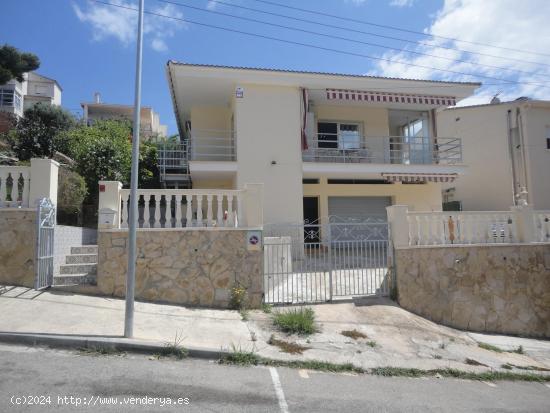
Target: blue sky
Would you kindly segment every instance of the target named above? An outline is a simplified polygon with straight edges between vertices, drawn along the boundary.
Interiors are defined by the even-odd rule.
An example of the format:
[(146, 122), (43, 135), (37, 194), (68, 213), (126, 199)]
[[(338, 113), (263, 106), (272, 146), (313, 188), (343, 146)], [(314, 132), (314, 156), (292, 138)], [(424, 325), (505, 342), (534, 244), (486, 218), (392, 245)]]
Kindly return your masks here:
[[(543, 0), (526, 0), (520, 9), (515, 1), (439, 0), (272, 0), (285, 4), (326, 13), (481, 43), (489, 43), (515, 50), (496, 49), (474, 44), (433, 38), (305, 13), (251, 0), (219, 0), (229, 3), (374, 33), (429, 43), (421, 45), (379, 38), (363, 34), (299, 22), (227, 6), (214, 1), (200, 0), (171, 0), (207, 10), (233, 14), (379, 44), (406, 50), (397, 51), (291, 31), (181, 7), (156, 0), (146, 0), (146, 9), (163, 14), (275, 37), (425, 66), (508, 79), (525, 83), (507, 85), (500, 81), (470, 77), (396, 63), (389, 63), (286, 44), (230, 33), (154, 16), (146, 16), (142, 104), (154, 107), (173, 134), (177, 131), (164, 71), (166, 62), (170, 59), (187, 62), (267, 67), (408, 77), (461, 80), (481, 80), (490, 84), (468, 103), (484, 102), (497, 92), (507, 99), (523, 95), (550, 99), (549, 87), (545, 86), (550, 78), (546, 45), (550, 44), (550, 26), (546, 20), (550, 12), (550, 2)], [(135, 12), (85, 0), (2, 0), (3, 22), (0, 28), (0, 41), (37, 54), (42, 63), (38, 72), (56, 79), (63, 87), (63, 107), (80, 114), (80, 102), (91, 100), (94, 92), (101, 92), (103, 102), (130, 104), (133, 100), (135, 53)], [(138, 0), (104, 0), (134, 8)], [(458, 47), (486, 55), (472, 55), (441, 47)], [(452, 62), (452, 59), (470, 60), (484, 67)], [(486, 66), (506, 67), (525, 72), (503, 71)], [(447, 59), (418, 55), (410, 52), (433, 54)], [(540, 54), (527, 54), (516, 50), (529, 50)]]

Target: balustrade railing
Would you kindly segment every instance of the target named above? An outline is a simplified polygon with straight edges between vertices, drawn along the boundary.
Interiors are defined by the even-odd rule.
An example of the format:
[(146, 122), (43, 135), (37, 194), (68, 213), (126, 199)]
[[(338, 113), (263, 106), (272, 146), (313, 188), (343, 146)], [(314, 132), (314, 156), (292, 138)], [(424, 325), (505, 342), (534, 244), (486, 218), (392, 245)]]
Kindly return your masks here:
[(517, 227), (514, 213), (505, 211), (489, 212), (409, 212), (407, 216), (409, 232), (409, 245), (430, 245), (463, 244), (504, 243), (517, 242)]
[(539, 242), (550, 242), (550, 211), (535, 211), (533, 215), (534, 221), (535, 240)]
[(29, 207), (30, 180), (30, 167), (8, 166), (0, 166), (0, 208), (8, 208)]
[[(179, 190), (138, 190), (138, 208), (139, 212), (138, 221), (140, 228), (175, 228), (198, 227), (236, 227), (243, 226), (243, 202), (244, 190)], [(119, 192), (121, 197), (120, 220), (120, 227), (124, 228), (128, 227), (128, 211), (130, 199), (130, 190), (124, 189)]]

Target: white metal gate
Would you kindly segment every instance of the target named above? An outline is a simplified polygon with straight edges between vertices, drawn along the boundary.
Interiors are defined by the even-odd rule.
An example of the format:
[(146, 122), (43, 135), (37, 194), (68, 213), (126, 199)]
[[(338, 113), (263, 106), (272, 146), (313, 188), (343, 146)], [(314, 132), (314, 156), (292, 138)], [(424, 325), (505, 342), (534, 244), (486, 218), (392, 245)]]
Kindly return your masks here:
[(48, 199), (44, 198), (39, 201), (37, 213), (37, 254), (36, 265), (35, 288), (37, 290), (46, 288), (51, 286), (53, 282), (54, 260), (54, 233), (56, 217), (56, 209), (54, 204)]
[(264, 225), (264, 302), (272, 304), (313, 303), (330, 301), (336, 297), (348, 297), (373, 295), (384, 296), (389, 294), (390, 286), (388, 267), (388, 255), (390, 251), (388, 239), (388, 225), (385, 217), (376, 217), (372, 216), (361, 220), (340, 219), (331, 216), (326, 224), (275, 225)]

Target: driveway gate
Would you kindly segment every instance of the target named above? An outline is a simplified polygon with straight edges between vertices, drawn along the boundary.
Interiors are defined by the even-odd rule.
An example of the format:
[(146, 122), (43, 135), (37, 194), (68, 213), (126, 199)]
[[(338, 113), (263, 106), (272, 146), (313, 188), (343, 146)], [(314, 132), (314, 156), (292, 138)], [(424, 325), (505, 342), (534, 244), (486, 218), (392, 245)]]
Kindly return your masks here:
[(373, 295), (384, 296), (389, 294), (388, 255), (390, 251), (388, 239), (388, 225), (385, 217), (371, 217), (360, 220), (350, 220), (331, 216), (326, 224), (274, 225), (264, 225), (264, 302), (274, 304), (312, 303), (330, 301), (334, 298)]
[(46, 288), (51, 286), (53, 282), (54, 260), (54, 233), (56, 217), (56, 209), (53, 203), (48, 199), (44, 198), (39, 201), (37, 213), (37, 253), (36, 266), (35, 289), (37, 290)]

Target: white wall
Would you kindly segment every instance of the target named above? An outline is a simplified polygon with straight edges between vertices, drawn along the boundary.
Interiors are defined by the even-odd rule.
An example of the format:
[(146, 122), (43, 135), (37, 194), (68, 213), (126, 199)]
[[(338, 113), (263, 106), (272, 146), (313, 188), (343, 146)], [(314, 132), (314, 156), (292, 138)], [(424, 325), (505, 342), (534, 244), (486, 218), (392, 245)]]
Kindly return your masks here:
[(235, 98), (235, 122), (237, 138), (237, 187), (242, 188), (247, 183), (264, 183), (264, 223), (275, 223), (303, 222), (303, 199), (300, 125), (300, 100), (298, 88), (240, 84), (244, 89), (244, 98)]
[(437, 114), (438, 136), (461, 138), (463, 147), (463, 161), (467, 168), (466, 174), (459, 176), (455, 182), (448, 184), (444, 184), (444, 188), (456, 188), (454, 200), (461, 201), (464, 210), (508, 210), (513, 203), (513, 194), (511, 165), (508, 142), (507, 121), (508, 105), (494, 105), (474, 108), (455, 109), (442, 111)]

